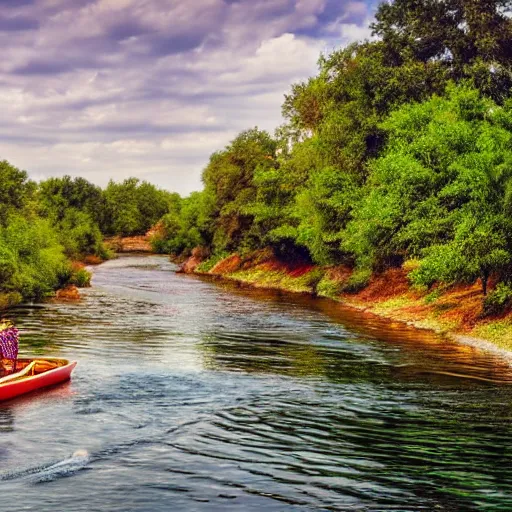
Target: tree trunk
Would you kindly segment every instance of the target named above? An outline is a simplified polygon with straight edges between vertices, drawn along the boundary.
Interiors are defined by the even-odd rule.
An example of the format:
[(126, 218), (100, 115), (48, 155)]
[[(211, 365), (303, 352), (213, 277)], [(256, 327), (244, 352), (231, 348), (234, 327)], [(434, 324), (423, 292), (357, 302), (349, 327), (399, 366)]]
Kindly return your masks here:
[(482, 273), (481, 282), (482, 280), (482, 288), (484, 297), (487, 296), (487, 288), (488, 286), (489, 272), (485, 270)]

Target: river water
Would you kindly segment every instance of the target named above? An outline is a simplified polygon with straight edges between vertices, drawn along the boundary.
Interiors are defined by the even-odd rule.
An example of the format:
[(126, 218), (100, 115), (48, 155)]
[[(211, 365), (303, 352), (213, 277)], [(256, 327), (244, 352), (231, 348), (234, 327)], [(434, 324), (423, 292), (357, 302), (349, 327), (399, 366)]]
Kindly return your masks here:
[(512, 369), (497, 357), (436, 337), (346, 310), (333, 302), (234, 287), (174, 273), (175, 267), (161, 256), (125, 256), (94, 269), (93, 287), (85, 291), (80, 302), (22, 306), (12, 313), (22, 331), (23, 352), (77, 359), (78, 365), (70, 383), (0, 405), (0, 510), (75, 511), (424, 511), (512, 511)]

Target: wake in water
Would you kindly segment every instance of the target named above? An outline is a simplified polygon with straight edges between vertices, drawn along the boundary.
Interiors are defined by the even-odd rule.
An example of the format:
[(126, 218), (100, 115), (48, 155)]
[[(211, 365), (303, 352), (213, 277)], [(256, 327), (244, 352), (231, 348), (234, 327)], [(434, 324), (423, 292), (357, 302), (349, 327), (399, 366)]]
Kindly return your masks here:
[(33, 484), (53, 481), (57, 479), (69, 477), (75, 474), (79, 471), (85, 469), (90, 460), (90, 456), (87, 450), (80, 449), (74, 452), (71, 457), (58, 462), (26, 469), (19, 471), (9, 473), (4, 475), (0, 475), (0, 481), (15, 480), (24, 480)]

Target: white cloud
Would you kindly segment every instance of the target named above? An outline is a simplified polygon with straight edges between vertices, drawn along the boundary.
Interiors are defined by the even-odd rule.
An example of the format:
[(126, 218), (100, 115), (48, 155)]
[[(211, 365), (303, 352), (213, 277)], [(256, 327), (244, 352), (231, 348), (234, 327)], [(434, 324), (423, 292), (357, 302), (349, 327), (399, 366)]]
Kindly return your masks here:
[[(367, 13), (366, 4), (358, 1), (304, 0), (245, 0), (228, 4), (221, 0), (87, 0), (73, 2), (58, 0), (39, 0), (16, 8), (0, 5), (0, 15), (16, 13), (34, 19), (40, 26), (38, 30), (0, 33), (3, 55), (0, 64), (0, 99), (3, 119), (0, 128), (0, 156), (25, 169), (35, 178), (66, 174), (79, 175), (104, 186), (109, 178), (122, 179), (132, 175), (152, 180), (160, 186), (186, 193), (201, 187), (200, 174), (211, 153), (225, 146), (239, 131), (255, 126), (271, 131), (281, 123), (280, 109), (283, 97), (293, 82), (307, 78), (316, 72), (316, 61), (323, 47), (335, 44), (332, 39), (324, 40), (330, 32), (339, 44), (369, 35), (366, 21), (360, 25), (352, 20)], [(330, 19), (319, 22), (318, 17), (329, 7), (333, 13)]]

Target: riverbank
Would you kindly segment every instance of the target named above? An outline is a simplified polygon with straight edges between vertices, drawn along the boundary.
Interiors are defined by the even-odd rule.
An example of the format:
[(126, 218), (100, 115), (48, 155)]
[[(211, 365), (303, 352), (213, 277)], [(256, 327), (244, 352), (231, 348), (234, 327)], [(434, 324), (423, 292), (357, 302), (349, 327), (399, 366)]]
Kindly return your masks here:
[(484, 318), (482, 314), (483, 296), (480, 284), (423, 290), (412, 289), (407, 278), (407, 270), (402, 268), (389, 269), (371, 277), (367, 286), (361, 285), (362, 277), (346, 266), (320, 267), (301, 262), (281, 261), (268, 251), (259, 251), (244, 259), (235, 253), (222, 259), (202, 259), (199, 251), (195, 251), (191, 257), (182, 264), (182, 271), (202, 275), (234, 281), (240, 285), (313, 295), (332, 299), (346, 306), (368, 312), (421, 329), (427, 329), (450, 337), (462, 343), (473, 345), (512, 357), (512, 314)]
[[(69, 277), (66, 283), (54, 288), (42, 296), (38, 297), (39, 300), (47, 299), (76, 300), (80, 300), (80, 295), (79, 288), (89, 288), (92, 275), (86, 267), (90, 265), (98, 265), (107, 260), (91, 255), (85, 257), (82, 261), (69, 261)], [(0, 292), (0, 312), (5, 311), (34, 298), (28, 297), (24, 297), (20, 291), (11, 291), (7, 292)]]
[(121, 236), (119, 235), (105, 238), (104, 241), (105, 246), (110, 250), (116, 253), (141, 253), (154, 254), (154, 251), (151, 242), (154, 236), (158, 235), (162, 228), (159, 222), (155, 226), (142, 235), (128, 236)]
[(141, 236), (123, 237), (118, 236), (107, 238), (104, 241), (105, 245), (111, 250), (117, 253), (152, 253), (152, 249), (148, 235), (139, 235)]

